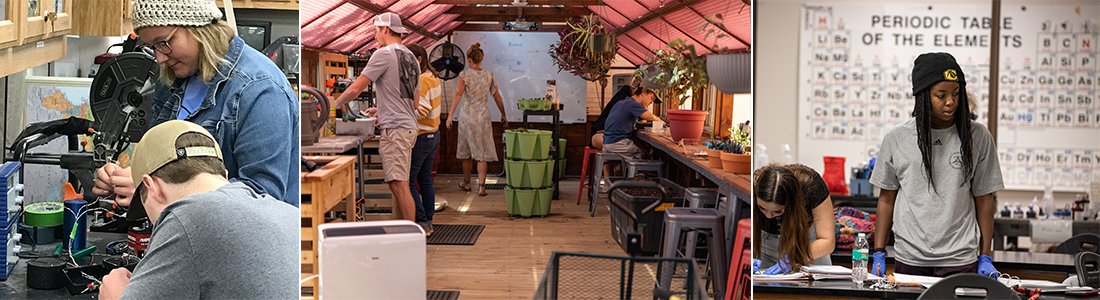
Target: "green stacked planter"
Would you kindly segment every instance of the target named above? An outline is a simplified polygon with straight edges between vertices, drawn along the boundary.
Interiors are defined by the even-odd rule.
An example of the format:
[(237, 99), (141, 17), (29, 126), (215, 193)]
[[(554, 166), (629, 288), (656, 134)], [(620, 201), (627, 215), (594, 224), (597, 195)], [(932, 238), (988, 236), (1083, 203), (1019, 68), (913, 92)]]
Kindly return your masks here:
[[(552, 184), (555, 174), (560, 178), (564, 173), (564, 153), (566, 141), (560, 138), (558, 147), (561, 153), (556, 157), (551, 157), (549, 153), (553, 132), (544, 130), (527, 129), (505, 130), (505, 167), (507, 182), (505, 189), (507, 214), (528, 217), (534, 215), (547, 217), (552, 202), (553, 190)], [(541, 104), (542, 99), (520, 99), (521, 106), (535, 107)], [(555, 163), (558, 163), (559, 172), (555, 173)]]

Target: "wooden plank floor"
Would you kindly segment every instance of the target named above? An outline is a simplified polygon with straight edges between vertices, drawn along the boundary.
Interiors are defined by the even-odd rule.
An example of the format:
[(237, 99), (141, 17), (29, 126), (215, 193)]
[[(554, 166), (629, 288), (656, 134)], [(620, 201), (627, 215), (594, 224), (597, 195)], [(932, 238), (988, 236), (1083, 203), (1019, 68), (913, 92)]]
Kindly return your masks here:
[[(579, 179), (562, 180), (560, 199), (553, 202), (549, 216), (525, 218), (507, 216), (503, 190), (488, 190), (489, 196), (479, 198), (476, 187), (472, 192), (464, 192), (456, 186), (462, 177), (438, 176), (434, 180), (437, 200), (448, 200), (449, 208), (434, 215), (434, 224), (479, 225), (486, 226), (474, 246), (442, 245), (427, 245), (427, 289), (432, 290), (461, 290), (460, 299), (530, 299), (535, 293), (552, 251), (562, 251), (617, 255), (627, 255), (612, 238), (608, 203), (601, 201), (595, 217), (589, 217), (587, 197), (582, 198), (580, 206), (576, 204)], [(494, 183), (495, 177), (489, 177), (489, 183)]]

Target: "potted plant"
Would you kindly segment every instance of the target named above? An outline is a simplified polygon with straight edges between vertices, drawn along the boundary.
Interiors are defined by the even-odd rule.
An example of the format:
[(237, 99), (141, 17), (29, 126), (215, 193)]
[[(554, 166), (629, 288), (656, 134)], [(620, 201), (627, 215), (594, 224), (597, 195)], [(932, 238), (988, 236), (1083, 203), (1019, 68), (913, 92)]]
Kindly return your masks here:
[(711, 82), (722, 92), (727, 94), (746, 93), (751, 91), (751, 53), (734, 53), (730, 48), (717, 46), (718, 40), (727, 36), (728, 30), (723, 23), (724, 19), (721, 14), (716, 14), (710, 17), (704, 17), (705, 21), (698, 29), (704, 33), (704, 40), (714, 35), (714, 44), (709, 50), (713, 53), (706, 56), (706, 71)]
[(722, 145), (722, 141), (718, 140), (717, 138), (712, 136), (711, 140), (707, 142), (707, 154), (710, 165), (710, 167), (717, 168), (723, 168), (721, 157), (721, 153), (723, 152)]
[[(670, 51), (657, 50), (655, 56), (647, 61), (648, 65), (638, 71), (652, 86), (660, 86), (666, 94), (671, 108), (679, 108), (689, 99), (693, 99), (693, 104), (698, 106), (701, 102), (705, 90), (709, 83), (704, 59), (698, 56), (693, 45), (687, 44), (680, 38), (669, 43)], [(704, 110), (692, 110), (668, 109), (668, 116), (671, 138), (676, 142), (684, 138), (696, 139), (700, 137), (708, 112)], [(675, 106), (670, 105), (675, 102)]]
[[(599, 81), (602, 88), (606, 88), (608, 75), (607, 74), (619, 47), (614, 41), (614, 36), (607, 31), (595, 14), (591, 14), (576, 20), (571, 19), (567, 23), (567, 27), (558, 33), (560, 38), (559, 42), (552, 45), (548, 51), (555, 65), (559, 66), (559, 71), (568, 71), (588, 81)], [(603, 95), (601, 91), (601, 107), (603, 107)]]
[(733, 128), (729, 129), (731, 135), (727, 138), (727, 142), (723, 146), (721, 156), (723, 168), (726, 172), (741, 174), (746, 174), (751, 172), (751, 155), (747, 148), (751, 146), (751, 137), (749, 132)]

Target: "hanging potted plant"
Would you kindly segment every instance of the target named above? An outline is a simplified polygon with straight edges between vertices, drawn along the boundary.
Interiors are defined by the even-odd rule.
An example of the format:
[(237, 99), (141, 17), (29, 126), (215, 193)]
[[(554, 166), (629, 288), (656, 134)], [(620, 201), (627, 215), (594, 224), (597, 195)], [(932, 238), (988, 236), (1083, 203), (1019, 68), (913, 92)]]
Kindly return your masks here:
[(708, 112), (704, 110), (687, 110), (677, 109), (689, 99), (693, 99), (693, 104), (701, 103), (704, 92), (709, 84), (709, 78), (707, 74), (704, 59), (698, 56), (693, 45), (687, 44), (680, 38), (669, 43), (670, 51), (657, 50), (655, 56), (647, 61), (647, 67), (638, 70), (648, 83), (658, 86), (668, 95), (669, 103), (676, 103), (667, 111), (671, 137), (676, 142), (684, 138), (696, 139), (700, 137)]
[(751, 137), (748, 132), (733, 128), (728, 129), (731, 134), (727, 139), (722, 148), (721, 158), (723, 166), (723, 170), (730, 173), (743, 174), (751, 173), (751, 154), (748, 149), (751, 147)]
[[(560, 39), (558, 43), (552, 45), (548, 51), (555, 65), (559, 66), (559, 71), (567, 71), (588, 81), (599, 82), (604, 89), (608, 82), (608, 72), (618, 48), (613, 35), (609, 34), (596, 15), (592, 14), (583, 17), (578, 20), (569, 20), (565, 29), (558, 32)], [(601, 90), (601, 109), (604, 103), (602, 89)]]
[(751, 92), (751, 53), (734, 53), (732, 49), (717, 46), (719, 39), (727, 37), (729, 32), (723, 23), (724, 19), (720, 13), (709, 17), (704, 17), (705, 21), (698, 29), (704, 33), (704, 41), (714, 35), (714, 42), (709, 50), (713, 53), (706, 56), (706, 71), (711, 82), (723, 93), (730, 94), (747, 93)]

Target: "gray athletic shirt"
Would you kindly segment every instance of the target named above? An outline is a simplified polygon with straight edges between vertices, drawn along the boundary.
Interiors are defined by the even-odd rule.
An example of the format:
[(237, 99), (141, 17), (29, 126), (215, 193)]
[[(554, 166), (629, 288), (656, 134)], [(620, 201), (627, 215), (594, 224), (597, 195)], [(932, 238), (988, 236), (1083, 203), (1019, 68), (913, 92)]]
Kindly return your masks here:
[(419, 96), (419, 64), (414, 55), (403, 45), (395, 43), (380, 48), (373, 53), (362, 73), (375, 83), (377, 96), (378, 122), (380, 128), (398, 128), (417, 129), (417, 118), (416, 107)]
[(974, 197), (989, 194), (1004, 188), (995, 144), (991, 135), (984, 125), (971, 121), (971, 130), (974, 168), (973, 177), (967, 178), (961, 163), (961, 142), (955, 127), (931, 131), (932, 168), (938, 196), (931, 188), (924, 169), (917, 139), (915, 119), (911, 119), (889, 130), (883, 141), (870, 182), (885, 190), (898, 190), (893, 212), (893, 232), (895, 236), (896, 259), (906, 265), (922, 267), (943, 267), (969, 265), (977, 260), (980, 236), (976, 215)]
[(300, 266), (299, 247), (299, 209), (264, 194), (258, 194), (242, 183), (230, 183), (214, 191), (187, 196), (167, 206), (155, 224), (147, 254), (137, 266), (120, 299), (298, 299), (300, 295), (298, 279)]

